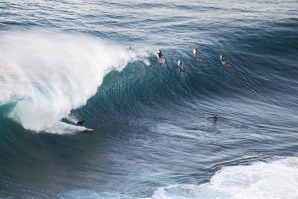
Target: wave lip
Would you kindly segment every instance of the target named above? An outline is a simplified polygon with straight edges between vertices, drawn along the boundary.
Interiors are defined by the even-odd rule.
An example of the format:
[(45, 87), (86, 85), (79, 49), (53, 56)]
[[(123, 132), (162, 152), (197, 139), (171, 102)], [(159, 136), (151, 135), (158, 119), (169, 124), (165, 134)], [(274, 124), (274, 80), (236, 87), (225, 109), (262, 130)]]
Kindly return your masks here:
[(132, 52), (128, 52), (125, 47), (120, 46), (106, 42), (94, 37), (86, 35), (42, 30), (30, 30), (25, 32), (7, 31), (1, 32), (0, 41), (0, 67), (1, 75), (0, 79), (1, 83), (0, 87), (0, 104), (5, 104), (13, 101), (16, 104), (8, 116), (21, 124), (24, 128), (36, 131), (41, 131), (51, 126), (69, 114), (72, 109), (78, 108), (86, 104), (87, 100), (95, 94), (98, 88), (102, 83), (104, 76), (112, 70), (116, 70), (121, 71), (129, 61), (136, 59), (137, 55)]

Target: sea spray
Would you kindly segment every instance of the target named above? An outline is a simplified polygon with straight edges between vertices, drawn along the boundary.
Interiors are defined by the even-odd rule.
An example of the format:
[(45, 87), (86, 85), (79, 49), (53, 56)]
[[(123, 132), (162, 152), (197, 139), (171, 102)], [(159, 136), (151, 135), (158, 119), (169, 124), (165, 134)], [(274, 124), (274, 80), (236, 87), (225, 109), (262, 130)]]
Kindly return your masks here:
[(128, 62), (138, 58), (134, 52), (128, 52), (125, 47), (118, 46), (89, 35), (78, 34), (53, 31), (39, 30), (34, 29), (22, 32), (16, 31), (5, 31), (1, 32), (0, 41), (0, 103), (5, 104), (11, 102), (17, 103), (8, 115), (21, 124), (24, 128), (36, 131), (41, 131), (50, 127), (61, 119), (69, 114), (72, 109), (78, 108), (86, 104), (87, 100), (96, 93), (97, 89), (102, 83), (104, 76), (112, 70), (116, 70), (120, 71), (126, 66)]

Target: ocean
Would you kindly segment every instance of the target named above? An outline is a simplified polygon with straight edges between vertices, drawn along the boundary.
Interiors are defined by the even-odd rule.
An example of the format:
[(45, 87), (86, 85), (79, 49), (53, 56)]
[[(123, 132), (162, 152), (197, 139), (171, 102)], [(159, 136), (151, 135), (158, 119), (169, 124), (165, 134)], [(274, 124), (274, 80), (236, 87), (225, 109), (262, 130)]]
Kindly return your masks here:
[[(1, 0), (0, 6), (0, 198), (115, 199), (207, 199), (298, 198), (298, 108), (297, 104), (298, 90), (298, 0), (273, 1), (265, 0), (182, 1), (174, 0), (149, 1), (45, 0)], [(86, 132), (84, 127), (75, 126), (76, 122), (85, 119), (85, 127), (95, 130)], [(229, 61), (230, 67), (223, 66), (219, 58), (223, 54)], [(166, 62), (160, 62), (156, 53), (156, 49), (162, 51)], [(184, 73), (180, 74), (177, 64), (179, 60), (183, 63)], [(193, 49), (198, 49), (200, 61), (193, 57)]]

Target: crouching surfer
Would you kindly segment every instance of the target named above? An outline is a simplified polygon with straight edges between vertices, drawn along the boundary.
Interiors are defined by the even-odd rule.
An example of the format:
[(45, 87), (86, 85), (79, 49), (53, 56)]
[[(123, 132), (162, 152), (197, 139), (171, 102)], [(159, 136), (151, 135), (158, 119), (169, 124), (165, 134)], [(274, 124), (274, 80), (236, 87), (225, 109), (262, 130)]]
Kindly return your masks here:
[(83, 121), (78, 121), (76, 124), (76, 126), (83, 126), (85, 122), (85, 120), (81, 120)]

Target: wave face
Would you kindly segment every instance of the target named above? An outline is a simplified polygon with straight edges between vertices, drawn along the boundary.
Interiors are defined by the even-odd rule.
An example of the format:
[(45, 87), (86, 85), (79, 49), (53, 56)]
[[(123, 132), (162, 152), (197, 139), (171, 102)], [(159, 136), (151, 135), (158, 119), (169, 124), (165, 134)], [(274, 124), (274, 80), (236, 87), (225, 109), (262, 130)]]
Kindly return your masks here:
[(1, 104), (6, 104), (13, 103), (13, 107), (8, 114), (8, 116), (18, 122), (26, 129), (37, 131), (45, 130), (69, 114), (71, 110), (85, 105), (88, 99), (95, 94), (98, 88), (102, 83), (104, 76), (112, 70), (116, 70), (121, 71), (129, 61), (133, 59), (133, 55), (117, 45), (108, 43), (90, 36), (80, 34), (31, 30), (22, 32), (10, 31), (2, 32), (0, 40), (1, 79), (0, 100)]
[[(25, 1), (13, 0), (1, 0), (0, 6), (0, 198), (154, 198), (298, 198), (297, 187), (297, 164), (298, 138), (297, 134), (298, 60), (298, 37), (297, 0), (286, 0), (281, 2), (246, 0), (248, 1), (206, 0), (197, 1), (161, 0), (157, 2), (139, 1), (55, 0), (50, 1), (32, 0)], [(230, 60), (230, 67), (225, 67), (219, 59), (221, 54)], [(160, 61), (156, 55), (157, 47), (165, 55), (165, 61)], [(179, 73), (177, 64), (178, 60), (184, 63), (184, 74)], [(86, 119), (85, 127), (76, 127), (75, 122)], [(201, 61), (197, 61), (192, 53), (197, 47)], [(91, 132), (85, 132), (86, 128), (95, 129)]]

